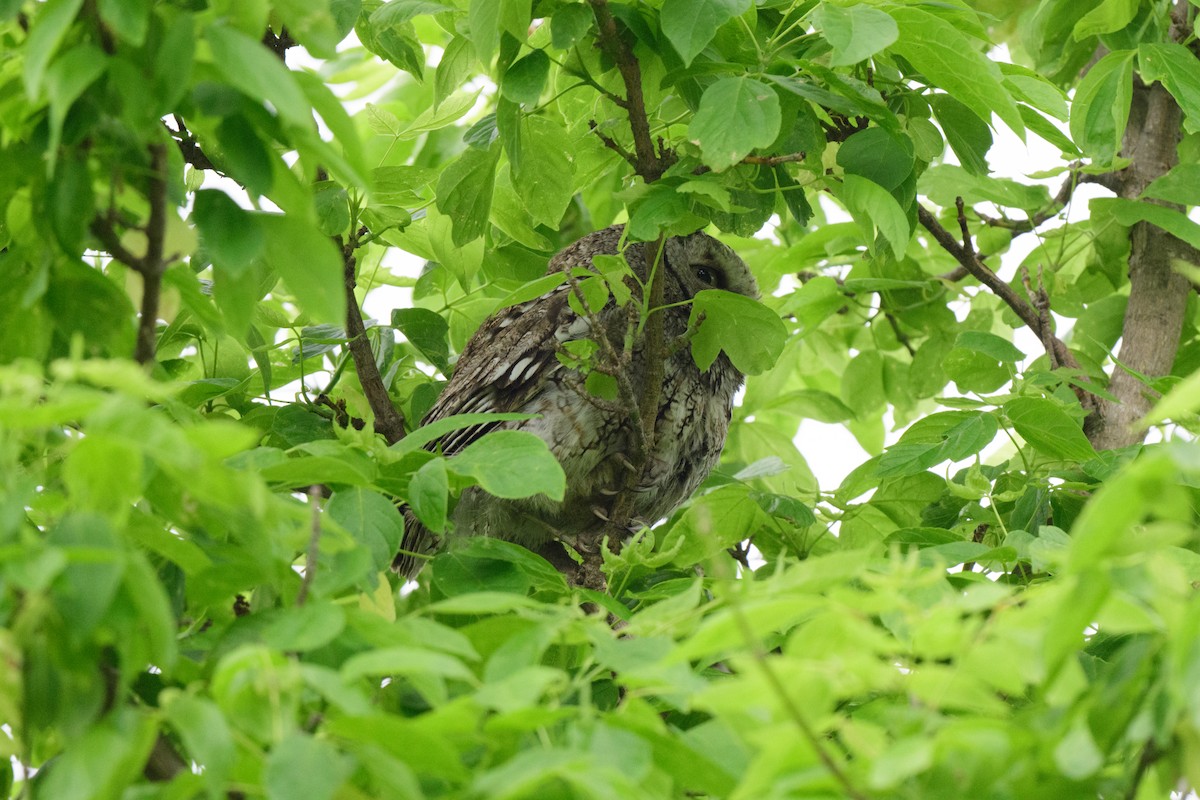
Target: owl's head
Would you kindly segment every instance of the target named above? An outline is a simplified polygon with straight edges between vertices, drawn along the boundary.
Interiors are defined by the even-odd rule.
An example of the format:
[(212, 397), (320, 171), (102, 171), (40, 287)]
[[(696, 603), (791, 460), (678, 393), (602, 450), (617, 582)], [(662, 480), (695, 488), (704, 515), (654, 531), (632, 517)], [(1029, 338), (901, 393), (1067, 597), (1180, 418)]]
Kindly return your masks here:
[(741, 294), (754, 299), (760, 298), (755, 279), (744, 262), (732, 249), (706, 233), (697, 232), (686, 236), (674, 237), (667, 240), (664, 256), (667, 282), (664, 288), (664, 299), (669, 303), (686, 301), (704, 289), (718, 289)]

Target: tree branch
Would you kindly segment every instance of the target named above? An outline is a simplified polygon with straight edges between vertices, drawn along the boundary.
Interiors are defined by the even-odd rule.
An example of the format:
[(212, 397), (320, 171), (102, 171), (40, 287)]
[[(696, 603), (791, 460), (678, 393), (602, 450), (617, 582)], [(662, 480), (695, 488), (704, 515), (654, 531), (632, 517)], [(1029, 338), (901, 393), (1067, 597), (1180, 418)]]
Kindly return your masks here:
[(645, 102), (641, 82), (640, 64), (618, 32), (615, 20), (606, 0), (588, 0), (598, 27), (600, 45), (616, 64), (626, 88), (625, 108), (630, 122), (635, 148), (637, 173), (648, 183), (658, 179), (665, 170), (663, 160), (655, 150), (645, 106)]
[(1003, 300), (1038, 337), (1041, 341), (1049, 343), (1048, 355), (1058, 364), (1074, 369), (1080, 369), (1079, 364), (1065, 344), (1050, 331), (1047, 337), (1044, 324), (1037, 311), (1017, 294), (1012, 288), (981, 261), (973, 249), (955, 240), (930, 211), (918, 203), (918, 219), (940, 245), (958, 261), (962, 270), (974, 277)]
[(356, 235), (343, 245), (339, 236), (335, 240), (343, 254), (346, 301), (346, 328), (348, 345), (358, 378), (375, 418), (375, 431), (383, 435), (390, 446), (405, 437), (405, 423), (403, 415), (393, 404), (380, 374), (373, 350), (367, 337), (361, 311), (354, 293), (356, 286), (356, 261), (355, 252), (357, 244)]
[(140, 274), (143, 280), (143, 288), (134, 358), (140, 364), (148, 364), (154, 360), (157, 340), (157, 325), (162, 276), (166, 268), (165, 245), (167, 218), (167, 153), (165, 144), (159, 142), (149, 145), (150, 169), (146, 194), (149, 207), (148, 221), (143, 229), (146, 236), (146, 253), (139, 257), (124, 246), (115, 228), (112, 214), (96, 216), (89, 227), (106, 251), (118, 262)]
[[(1137, 375), (1156, 378), (1170, 373), (1178, 347), (1189, 295), (1187, 278), (1171, 267), (1176, 258), (1197, 263), (1197, 251), (1165, 231), (1146, 222), (1139, 222), (1130, 229), (1131, 254), (1129, 260), (1130, 293), (1122, 333), (1118, 363), (1108, 388), (1118, 402), (1103, 401), (1085, 429), (1097, 449), (1117, 448), (1140, 442), (1144, 434), (1134, 425), (1152, 405), (1152, 392)], [(1158, 82), (1149, 86), (1135, 81), (1133, 109), (1122, 152), (1132, 163), (1120, 173), (1119, 197), (1137, 199), (1149, 183), (1169, 171), (1178, 162), (1177, 149), (1181, 134), (1182, 116), (1177, 102)], [(1150, 202), (1181, 210), (1179, 206), (1148, 199)]]

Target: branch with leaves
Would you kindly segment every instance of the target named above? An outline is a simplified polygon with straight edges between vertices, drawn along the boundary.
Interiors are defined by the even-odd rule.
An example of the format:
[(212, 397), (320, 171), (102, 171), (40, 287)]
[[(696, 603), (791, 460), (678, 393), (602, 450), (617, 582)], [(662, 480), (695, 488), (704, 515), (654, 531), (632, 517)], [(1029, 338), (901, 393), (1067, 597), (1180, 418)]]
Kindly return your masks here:
[(149, 206), (148, 220), (142, 229), (146, 240), (145, 253), (139, 256), (126, 247), (117, 231), (115, 213), (95, 216), (89, 228), (107, 252), (118, 262), (138, 273), (143, 281), (138, 330), (134, 358), (140, 364), (149, 364), (154, 360), (157, 340), (157, 326), (162, 277), (168, 262), (164, 253), (167, 223), (167, 165), (166, 146), (160, 142), (149, 145), (149, 170), (146, 195)]

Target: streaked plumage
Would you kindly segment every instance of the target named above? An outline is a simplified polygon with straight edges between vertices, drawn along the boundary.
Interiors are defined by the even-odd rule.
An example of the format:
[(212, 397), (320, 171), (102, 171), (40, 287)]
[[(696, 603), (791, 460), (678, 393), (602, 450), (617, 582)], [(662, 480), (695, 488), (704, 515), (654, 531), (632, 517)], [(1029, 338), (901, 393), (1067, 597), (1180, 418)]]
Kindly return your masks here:
[[(592, 337), (591, 325), (568, 304), (569, 285), (565, 283), (540, 297), (496, 312), (483, 323), (465, 347), (446, 388), (425, 418), (425, 424), (457, 414), (480, 412), (516, 412), (540, 415), (536, 419), (491, 424), (456, 431), (429, 445), (450, 457), (490, 430), (513, 429), (531, 432), (545, 440), (566, 474), (566, 496), (560, 504), (542, 495), (520, 500), (500, 500), (475, 487), (464, 492), (452, 515), (456, 535), (490, 535), (536, 548), (557, 533), (575, 535), (600, 528), (628, 468), (631, 437), (631, 418), (605, 402), (596, 402), (586, 393), (581, 372), (563, 365), (556, 356), (563, 342)], [(634, 516), (649, 523), (668, 514), (694, 491), (716, 463), (727, 433), (733, 396), (744, 379), (723, 353), (705, 373), (698, 370), (687, 345), (675, 349), (665, 365), (655, 447), (637, 483)], [(757, 298), (757, 287), (746, 265), (730, 248), (702, 232), (666, 241), (664, 304), (684, 302), (703, 289), (720, 288)], [(614, 226), (584, 237), (552, 258), (546, 274), (578, 267), (591, 268), (594, 255), (618, 253), (623, 228)], [(595, 315), (616, 351), (621, 350), (629, 317), (613, 300)], [(438, 538), (420, 524), (408, 512), (403, 549), (426, 554), (438, 548)], [(666, 309), (664, 325), (667, 346), (687, 331), (688, 306)], [(640, 391), (646, 373), (645, 356), (637, 342), (627, 370), (630, 384)], [(634, 243), (625, 248), (625, 257), (640, 275), (644, 272), (646, 244)], [(402, 574), (413, 575), (422, 562), (400, 554), (394, 565)]]

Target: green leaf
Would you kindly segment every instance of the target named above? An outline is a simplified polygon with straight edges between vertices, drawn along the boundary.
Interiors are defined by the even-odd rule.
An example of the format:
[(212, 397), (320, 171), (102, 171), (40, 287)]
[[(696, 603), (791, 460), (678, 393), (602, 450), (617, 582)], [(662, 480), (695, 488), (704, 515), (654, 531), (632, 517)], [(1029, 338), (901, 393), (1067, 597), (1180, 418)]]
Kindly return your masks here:
[(888, 244), (897, 259), (902, 259), (912, 234), (908, 217), (894, 197), (884, 188), (872, 181), (852, 174), (846, 174), (843, 179), (841, 198), (872, 244), (876, 229)]
[(992, 133), (988, 124), (953, 96), (946, 94), (930, 97), (930, 105), (945, 134), (946, 140), (964, 169), (975, 175), (986, 176), (989, 172), (986, 156), (993, 143)]
[(135, 47), (141, 47), (148, 33), (151, 4), (150, 0), (100, 0), (98, 8), (101, 17), (117, 36)]
[(534, 418), (528, 414), (498, 413), (475, 413), (453, 415), (419, 427), (403, 439), (391, 446), (391, 450), (399, 456), (413, 452), (455, 430), (504, 421), (520, 421)]
[(1118, 51), (1106, 54), (1090, 68), (1077, 87), (1072, 105), (1069, 125), (1072, 137), (1076, 144), (1100, 165), (1111, 164), (1120, 149), (1129, 115), (1132, 96), (1133, 51)]
[(1078, 713), (1066, 734), (1054, 749), (1053, 754), (1056, 766), (1066, 777), (1078, 781), (1093, 775), (1104, 765), (1105, 757), (1096, 744), (1089, 727), (1086, 713)]
[(296, 80), (283, 63), (261, 43), (235, 29), (219, 25), (211, 25), (207, 31), (207, 39), (212, 49), (214, 66), (230, 84), (259, 104), (267, 100), (285, 122), (303, 129), (313, 128), (312, 108)]
[(387, 568), (399, 547), (403, 532), (402, 516), (391, 500), (379, 493), (363, 487), (351, 487), (334, 492), (324, 511), (340, 525), (349, 532), (359, 546), (369, 550), (373, 557), (376, 569)]
[(50, 141), (48, 147), (48, 167), (53, 170), (61, 137), (63, 123), (71, 107), (83, 92), (100, 77), (106, 67), (106, 58), (99, 48), (90, 44), (82, 44), (62, 54), (50, 67), (46, 75), (46, 91), (50, 104)]
[(1184, 129), (1189, 133), (1200, 132), (1200, 63), (1195, 54), (1182, 44), (1171, 43), (1142, 43), (1137, 51), (1140, 77), (1147, 82), (1158, 81), (1171, 93), (1184, 113)]
[(1168, 420), (1182, 421), (1200, 410), (1200, 370), (1187, 376), (1168, 391), (1155, 405), (1139, 423), (1139, 427), (1143, 428), (1163, 423)]
[(448, 336), (450, 327), (442, 316), (428, 309), (420, 308), (399, 308), (392, 311), (391, 324), (399, 330), (412, 345), (416, 348), (435, 366), (445, 374), (450, 373)]
[(685, 66), (690, 65), (694, 59), (710, 42), (721, 25), (746, 11), (751, 4), (750, 0), (665, 0), (660, 15), (660, 22), (663, 32), (679, 54)]
[[(689, 138), (701, 147), (704, 162), (715, 170), (721, 171), (739, 162), (755, 148), (768, 146), (776, 139), (781, 123), (781, 112), (778, 97), (770, 87), (760, 81), (746, 77), (726, 77), (715, 82), (707, 88), (701, 98), (699, 107), (688, 128)], [(730, 120), (737, 120), (739, 124), (730, 124)]]
[(1073, 38), (1078, 41), (1087, 38), (1117, 31), (1126, 27), (1134, 18), (1140, 5), (1140, 0), (1105, 0), (1092, 9), (1077, 21), (1072, 31)]
[(574, 146), (566, 129), (559, 123), (545, 116), (525, 116), (520, 122), (520, 146), (523, 154), (520, 160), (520, 168), (513, 167), (512, 174), (513, 184), (534, 222), (557, 229), (575, 192), (575, 171)]
[(1128, 227), (1143, 221), (1148, 222), (1168, 232), (1195, 247), (1200, 247), (1200, 224), (1194, 221), (1182, 212), (1150, 202), (1115, 198), (1096, 198), (1090, 202), (1089, 206), (1094, 213), (1108, 213), (1120, 224)]
[(24, 55), (23, 69), (26, 92), (31, 99), (37, 99), (41, 94), (43, 77), (49, 64), (83, 4), (84, 0), (48, 0), (38, 12), (35, 22), (23, 47)]
[(429, 675), (476, 683), (475, 675), (461, 663), (459, 659), (449, 655), (415, 647), (393, 646), (359, 653), (344, 661), (340, 671), (346, 680), (369, 676), (418, 676)]
[(390, 0), (371, 13), (370, 19), (372, 24), (382, 26), (398, 25), (407, 22), (416, 16), (456, 11), (455, 7), (431, 0)]
[(436, 201), (437, 208), (451, 219), (453, 226), (451, 239), (458, 248), (482, 236), (487, 227), (500, 151), (500, 147), (494, 145), (486, 149), (469, 148), (445, 169), (437, 184)]
[(450, 471), (460, 476), (472, 478), (485, 490), (496, 497), (507, 498), (525, 498), (541, 493), (554, 500), (561, 500), (565, 492), (565, 476), (561, 467), (543, 440), (534, 434), (521, 431), (496, 431), (485, 436), (469, 445), (447, 462)]
[(1174, 166), (1169, 172), (1150, 183), (1141, 196), (1141, 199), (1152, 198), (1188, 206), (1200, 206), (1200, 164), (1181, 163)]
[(898, 39), (899, 31), (896, 22), (885, 12), (864, 4), (853, 5), (847, 8), (830, 4), (821, 4), (813, 13), (814, 20), (833, 49), (831, 61), (831, 66), (847, 66), (867, 59), (890, 46)]
[(223, 794), (226, 779), (235, 759), (235, 750), (231, 732), (224, 716), (213, 702), (205, 698), (169, 691), (164, 693), (162, 700), (167, 720), (183, 742), (187, 759), (203, 768), (203, 776), (210, 797), (218, 797)]
[(787, 329), (778, 314), (757, 301), (742, 295), (720, 290), (701, 290), (693, 299), (688, 328), (698, 327), (691, 341), (692, 357), (701, 371), (707, 371), (721, 351), (725, 352), (735, 367), (744, 374), (757, 375), (769, 370), (779, 358), (787, 339)]
[(241, 275), (265, 250), (265, 236), (258, 216), (239, 207), (234, 200), (221, 190), (207, 189), (196, 192), (194, 200), (194, 217), (206, 252), (218, 269), (226, 270), (235, 275)]
[(409, 483), (407, 499), (413, 512), (424, 525), (435, 533), (443, 533), (446, 529), (449, 498), (449, 481), (445, 459), (436, 458), (421, 466), (413, 475)]
[(550, 68), (550, 59), (543, 50), (534, 50), (528, 55), (513, 63), (505, 72), (501, 80), (500, 89), (503, 96), (515, 103), (535, 107), (545, 87)]
[(1019, 361), (1025, 358), (1025, 354), (1017, 348), (1008, 340), (994, 334), (980, 331), (964, 331), (957, 336), (956, 346), (965, 348), (983, 353), (998, 361), (1011, 363)]
[(1002, 83), (1002, 76), (997, 65), (980, 51), (980, 47), (969, 39), (952, 24), (941, 17), (917, 7), (908, 6), (890, 9), (889, 13), (898, 25), (900, 35), (892, 49), (906, 59), (930, 80), (968, 107), (989, 126), (994, 112), (1019, 136), (1024, 136), (1024, 126), (1015, 103)]
[(315, 738), (300, 732), (292, 732), (272, 748), (265, 761), (263, 773), (263, 782), (268, 800), (290, 800), (301, 797), (311, 800), (330, 800), (353, 769), (352, 759), (340, 754), (328, 740)]
[(551, 40), (553, 47), (560, 50), (567, 50), (580, 41), (591, 27), (594, 19), (592, 12), (585, 4), (563, 5), (554, 11), (550, 18)]
[(268, 263), (283, 279), (301, 307), (317, 322), (343, 322), (345, 312), (345, 301), (342, 257), (336, 246), (310, 222), (294, 215), (263, 214), (258, 217), (266, 238), (265, 257)]
[(348, 195), (346, 189), (334, 181), (322, 181), (313, 185), (313, 200), (319, 230), (327, 236), (340, 236), (346, 234), (351, 222)]
[(1030, 444), (1049, 457), (1069, 461), (1085, 461), (1098, 456), (1078, 423), (1065, 413), (1058, 404), (1044, 398), (1020, 397), (1005, 403), (1001, 409), (1016, 431)]
[(866, 129), (850, 136), (837, 151), (837, 162), (846, 172), (866, 178), (890, 191), (897, 189), (912, 173), (915, 162), (914, 149), (911, 141), (906, 137), (895, 135), (881, 128), (876, 127)]

